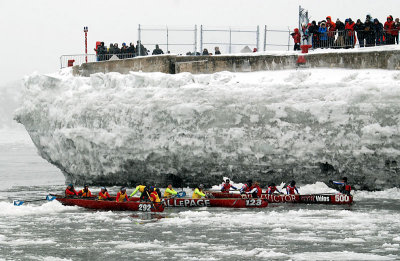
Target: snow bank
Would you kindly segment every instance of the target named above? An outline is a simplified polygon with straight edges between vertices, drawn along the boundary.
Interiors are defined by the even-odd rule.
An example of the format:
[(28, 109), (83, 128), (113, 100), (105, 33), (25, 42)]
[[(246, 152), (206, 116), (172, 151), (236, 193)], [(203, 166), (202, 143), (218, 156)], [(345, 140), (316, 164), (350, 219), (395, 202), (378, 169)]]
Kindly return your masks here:
[(352, 183), (368, 189), (387, 187), (400, 183), (399, 168), (400, 143), (399, 134), (400, 96), (400, 72), (380, 70), (313, 69), (304, 70), (271, 71), (248, 73), (234, 73), (224, 72), (207, 75), (147, 73), (132, 72), (126, 75), (116, 73), (94, 74), (89, 77), (73, 77), (68, 69), (53, 75), (33, 74), (25, 79), (24, 103), (14, 117), (24, 125), (43, 157), (60, 168), (69, 180), (107, 184), (127, 184), (141, 181), (156, 182), (164, 186), (170, 179), (181, 180), (186, 184), (197, 183), (218, 184), (224, 175), (242, 183), (248, 177), (267, 183), (272, 181), (278, 184), (295, 178), (300, 185), (337, 178), (345, 173)]

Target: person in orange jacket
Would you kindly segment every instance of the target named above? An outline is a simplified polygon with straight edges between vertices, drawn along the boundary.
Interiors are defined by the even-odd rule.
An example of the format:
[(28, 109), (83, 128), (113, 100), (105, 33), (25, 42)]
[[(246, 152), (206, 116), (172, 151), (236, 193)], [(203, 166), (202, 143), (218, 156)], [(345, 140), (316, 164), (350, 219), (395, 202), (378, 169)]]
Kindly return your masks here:
[(384, 24), (384, 30), (385, 40), (385, 44), (394, 44), (395, 42), (395, 40), (394, 35), (395, 31), (393, 31), (394, 27), (394, 23), (392, 15), (390, 15), (387, 17), (387, 21)]
[(85, 197), (92, 197), (91, 191), (89, 190), (88, 185), (85, 184), (83, 189), (82, 190), (78, 192), (78, 196)]
[(65, 195), (66, 197), (71, 196), (77, 196), (78, 194), (78, 193), (74, 188), (73, 184), (69, 184), (66, 189), (65, 191)]
[(105, 200), (110, 199), (110, 196), (106, 188), (105, 187), (101, 187), (101, 190), (98, 195), (98, 199), (101, 200)]
[(150, 192), (150, 200), (154, 203), (160, 203), (161, 201), (158, 193), (156, 188), (152, 186), (151, 186), (149, 190)]
[(331, 16), (327, 16), (326, 18), (326, 22), (328, 34), (328, 47), (332, 47), (334, 43), (335, 39), (336, 28), (336, 24), (332, 21)]
[(128, 196), (126, 192), (126, 188), (125, 187), (121, 187), (120, 191), (117, 193), (116, 200), (118, 202), (124, 202), (129, 201), (129, 200)]

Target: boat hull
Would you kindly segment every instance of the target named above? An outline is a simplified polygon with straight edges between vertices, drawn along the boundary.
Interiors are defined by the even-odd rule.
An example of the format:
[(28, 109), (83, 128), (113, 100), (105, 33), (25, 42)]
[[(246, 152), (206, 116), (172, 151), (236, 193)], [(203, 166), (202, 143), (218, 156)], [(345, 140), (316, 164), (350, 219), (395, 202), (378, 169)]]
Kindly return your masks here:
[(268, 201), (264, 199), (248, 199), (236, 198), (214, 199), (200, 199), (178, 198), (171, 199), (163, 199), (166, 207), (213, 207), (236, 208), (264, 208), (268, 206)]
[(101, 210), (124, 211), (131, 211), (154, 212), (164, 212), (164, 204), (154, 204), (154, 205), (150, 202), (133, 201), (121, 202), (111, 201), (107, 201), (92, 199), (73, 198), (57, 197), (56, 199), (64, 205), (73, 206), (77, 206), (86, 208), (91, 209)]
[[(260, 198), (265, 199), (270, 203), (284, 203), (288, 202), (293, 203), (319, 204), (336, 204), (334, 205), (343, 204), (349, 204), (353, 203), (353, 196), (349, 196), (344, 194), (317, 194), (301, 195), (297, 194), (293, 195), (277, 194), (262, 194)], [(248, 195), (242, 195), (234, 193), (211, 192), (212, 196), (219, 199), (224, 198), (252, 198)]]

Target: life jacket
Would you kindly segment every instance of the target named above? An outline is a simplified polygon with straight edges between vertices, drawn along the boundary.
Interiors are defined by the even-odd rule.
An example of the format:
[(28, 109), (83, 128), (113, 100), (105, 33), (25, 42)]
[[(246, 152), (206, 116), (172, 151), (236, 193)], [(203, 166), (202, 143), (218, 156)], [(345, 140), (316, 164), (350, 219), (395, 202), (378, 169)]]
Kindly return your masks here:
[(224, 192), (229, 192), (231, 187), (231, 184), (224, 183), (222, 188), (221, 191)]
[(159, 203), (160, 201), (160, 199), (158, 193), (155, 191), (154, 191), (150, 194), (150, 198), (152, 202)]
[(118, 202), (122, 202), (127, 201), (127, 196), (126, 192), (124, 193), (118, 192), (117, 197), (118, 198), (116, 198)]
[(273, 193), (277, 190), (276, 186), (269, 186), (268, 189), (268, 194), (272, 194)]
[(241, 192), (249, 192), (251, 188), (248, 184), (244, 184), (241, 189)]
[(104, 194), (100, 191), (99, 194), (98, 199), (101, 200), (105, 199), (110, 198), (110, 196), (108, 192), (106, 190)]
[(288, 184), (287, 189), (288, 194), (295, 194), (295, 192), (296, 186), (293, 186), (293, 187), (289, 185)]
[(84, 190), (85, 189), (82, 189), (79, 194), (82, 196), (80, 197), (91, 197), (91, 193), (89, 189), (86, 193)]
[(68, 187), (65, 191), (65, 195), (68, 196), (74, 196), (78, 194), (75, 190), (71, 188), (71, 190), (68, 189)]
[(144, 185), (139, 185), (139, 192), (143, 193), (145, 188), (147, 187)]
[(254, 189), (257, 189), (256, 194), (254, 192), (253, 195), (254, 199), (256, 195), (257, 198), (260, 198), (262, 193), (262, 189), (257, 185), (256, 186), (252, 186), (250, 190), (250, 191)]
[(350, 193), (351, 189), (351, 186), (347, 184), (346, 183), (344, 190), (346, 193)]
[(199, 199), (203, 197), (205, 197), (205, 195), (201, 190), (200, 192), (199, 188), (196, 188), (194, 191), (193, 196), (192, 194), (192, 199)]
[(175, 195), (178, 193), (173, 189), (171, 189), (167, 188), (164, 194), (164, 198), (169, 198), (173, 195)]

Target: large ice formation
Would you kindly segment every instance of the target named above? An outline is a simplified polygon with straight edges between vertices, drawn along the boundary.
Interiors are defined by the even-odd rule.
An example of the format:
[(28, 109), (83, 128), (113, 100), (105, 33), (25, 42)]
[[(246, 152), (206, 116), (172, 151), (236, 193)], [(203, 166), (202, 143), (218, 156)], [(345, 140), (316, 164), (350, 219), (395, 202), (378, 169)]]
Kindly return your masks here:
[(74, 77), (68, 70), (52, 75), (31, 75), (24, 80), (26, 88), (22, 107), (16, 111), (15, 119), (24, 125), (38, 149), (41, 156), (62, 170), (68, 182), (103, 184), (135, 184), (140, 181), (164, 185), (169, 182), (187, 185), (198, 183), (217, 184), (225, 176), (242, 182), (249, 178), (265, 183), (272, 181), (279, 183), (294, 179), (301, 183), (311, 183), (348, 176), (352, 183), (368, 189), (396, 186), (400, 184), (399, 166), (400, 162), (400, 71), (376, 70), (305, 69), (246, 73), (234, 73), (224, 72), (206, 75), (147, 73), (133, 72), (124, 76), (118, 73), (94, 74), (89, 77)]

